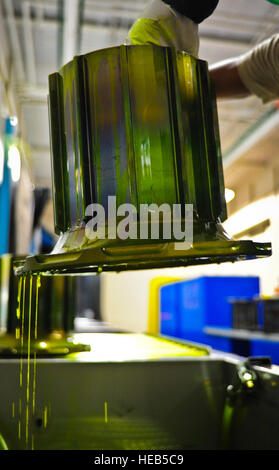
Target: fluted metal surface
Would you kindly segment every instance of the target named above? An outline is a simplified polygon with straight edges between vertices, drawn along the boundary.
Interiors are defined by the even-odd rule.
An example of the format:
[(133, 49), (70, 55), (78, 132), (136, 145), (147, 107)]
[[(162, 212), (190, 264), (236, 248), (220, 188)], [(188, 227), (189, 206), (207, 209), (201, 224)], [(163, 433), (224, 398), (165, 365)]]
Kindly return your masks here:
[[(51, 255), (29, 257), (21, 271), (82, 272), (139, 269), (229, 261), (267, 256), (271, 254), (271, 244), (254, 243), (250, 241), (234, 241), (225, 233), (221, 224), (227, 217), (218, 121), (214, 91), (209, 75), (207, 63), (170, 48), (149, 45), (141, 46), (126, 46), (122, 45), (76, 57), (59, 71), (49, 76), (49, 96), (53, 191), (56, 234), (61, 235)], [(125, 203), (132, 203), (139, 214), (141, 204), (170, 205), (177, 204), (184, 208), (186, 203), (193, 206), (193, 242), (190, 249), (181, 247), (177, 251), (175, 239), (112, 239), (88, 239), (85, 228), (88, 220), (86, 208), (96, 202), (107, 209), (109, 195), (116, 197), (116, 209)]]
[(138, 208), (140, 204), (163, 203), (192, 204), (201, 219), (208, 221), (225, 220), (226, 214), (222, 166), (214, 92), (208, 74), (207, 63), (172, 49), (155, 46), (127, 46), (123, 45), (77, 57), (58, 72), (49, 77), (50, 91), (49, 97), (54, 199), (56, 232), (63, 232), (80, 224), (85, 218), (85, 208), (92, 203), (99, 203), (106, 207), (108, 195), (116, 195), (117, 206), (129, 201)]

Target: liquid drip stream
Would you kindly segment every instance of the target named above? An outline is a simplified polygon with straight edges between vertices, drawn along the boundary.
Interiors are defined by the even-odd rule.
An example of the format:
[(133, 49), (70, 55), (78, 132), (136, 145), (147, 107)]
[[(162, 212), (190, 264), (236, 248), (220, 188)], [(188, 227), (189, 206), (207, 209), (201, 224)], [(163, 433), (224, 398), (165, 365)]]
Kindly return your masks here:
[[(37, 362), (37, 354), (32, 345), (38, 338), (38, 317), (39, 295), (39, 289), (41, 285), (41, 279), (39, 274), (27, 274), (19, 277), (18, 288), (16, 316), (18, 324), (16, 331), (16, 336), (19, 341), (20, 347), (20, 366), (19, 377), (20, 397), (17, 406), (13, 401), (12, 406), (12, 416), (15, 420), (17, 413), (18, 427), (18, 440), (24, 439), (24, 444), (26, 449), (35, 449), (34, 435), (31, 431), (31, 421), (36, 412), (36, 382), (37, 376), (36, 372)], [(33, 361), (33, 369), (30, 362)], [(44, 423), (48, 422), (44, 417)], [(43, 416), (46, 414), (44, 409)]]

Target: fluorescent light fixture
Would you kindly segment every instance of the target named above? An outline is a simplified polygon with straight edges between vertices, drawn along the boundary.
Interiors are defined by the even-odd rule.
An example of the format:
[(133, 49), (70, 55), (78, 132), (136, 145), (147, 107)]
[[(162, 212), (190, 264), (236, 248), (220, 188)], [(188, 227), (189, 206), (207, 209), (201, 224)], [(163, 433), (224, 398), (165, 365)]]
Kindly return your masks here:
[(2, 184), (4, 176), (4, 147), (3, 142), (0, 138), (0, 184)]
[(18, 120), (16, 116), (11, 116), (10, 119), (10, 124), (14, 127), (16, 127), (18, 124)]
[(11, 177), (13, 182), (18, 182), (20, 178), (21, 168), (21, 160), (20, 153), (18, 149), (15, 145), (11, 145), (8, 151), (8, 166), (11, 170)]
[(232, 190), (228, 188), (225, 188), (225, 197), (226, 203), (228, 203), (232, 201), (235, 197), (235, 192)]
[(278, 196), (274, 196), (272, 195), (253, 202), (243, 207), (238, 211), (230, 216), (224, 223), (224, 227), (227, 232), (231, 234), (239, 233), (248, 229), (270, 218), (278, 211)]

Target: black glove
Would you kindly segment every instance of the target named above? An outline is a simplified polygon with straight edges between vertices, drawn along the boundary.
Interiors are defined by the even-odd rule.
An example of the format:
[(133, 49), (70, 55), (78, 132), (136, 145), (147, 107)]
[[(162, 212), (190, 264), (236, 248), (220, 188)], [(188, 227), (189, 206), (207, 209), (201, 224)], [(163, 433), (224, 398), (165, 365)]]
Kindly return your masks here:
[(194, 22), (199, 24), (212, 14), (216, 8), (220, 0), (163, 0), (163, 2), (171, 6), (175, 10), (181, 14), (189, 18)]

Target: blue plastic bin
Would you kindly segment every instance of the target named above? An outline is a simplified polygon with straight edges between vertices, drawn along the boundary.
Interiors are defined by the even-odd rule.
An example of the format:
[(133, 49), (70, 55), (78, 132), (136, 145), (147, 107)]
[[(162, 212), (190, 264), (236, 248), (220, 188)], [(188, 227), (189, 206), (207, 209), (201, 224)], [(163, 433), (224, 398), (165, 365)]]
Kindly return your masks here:
[(279, 342), (275, 341), (258, 339), (251, 339), (250, 341), (251, 355), (254, 356), (269, 356), (271, 359), (273, 364), (279, 365)]
[(233, 353), (232, 342), (229, 338), (215, 337), (207, 334), (203, 331), (205, 327), (209, 327), (232, 328), (232, 306), (229, 300), (231, 297), (236, 298), (251, 298), (259, 294), (259, 278), (255, 276), (244, 277), (240, 276), (233, 276), (229, 277), (219, 276), (215, 277), (205, 276), (190, 280), (177, 282), (163, 286), (160, 291), (160, 332), (165, 335), (172, 336), (206, 344), (214, 348)]

